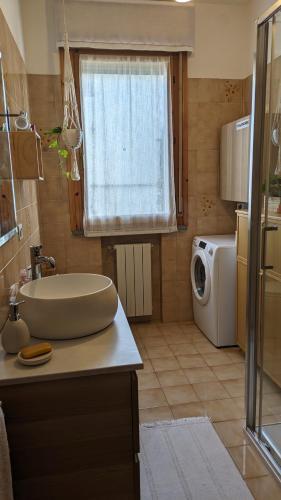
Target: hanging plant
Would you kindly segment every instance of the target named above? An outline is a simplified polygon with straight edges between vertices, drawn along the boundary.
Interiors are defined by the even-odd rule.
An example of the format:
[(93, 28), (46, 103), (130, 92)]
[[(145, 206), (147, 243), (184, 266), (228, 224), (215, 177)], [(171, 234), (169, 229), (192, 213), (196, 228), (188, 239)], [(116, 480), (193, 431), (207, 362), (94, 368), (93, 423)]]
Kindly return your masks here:
[(71, 176), (70, 172), (67, 170), (66, 165), (66, 161), (69, 155), (69, 154), (68, 150), (64, 147), (63, 148), (62, 139), (62, 127), (59, 126), (49, 130), (44, 134), (52, 136), (52, 139), (48, 147), (53, 150), (57, 150), (59, 162), (59, 167), (60, 167), (63, 174), (69, 179)]
[[(65, 175), (73, 181), (79, 181), (80, 179), (79, 169), (76, 154), (77, 150), (81, 147), (83, 135), (81, 128), (76, 96), (75, 90), (75, 86), (70, 56), (68, 34), (66, 24), (66, 18), (64, 0), (62, 0), (63, 13), (64, 19), (64, 73), (63, 77), (64, 91), (64, 110), (63, 125), (55, 128), (45, 133), (56, 137), (49, 144), (49, 149), (56, 149), (59, 157), (59, 165)], [(66, 161), (70, 154), (70, 171), (69, 173), (66, 167)]]
[(64, 87), (64, 116), (62, 129), (60, 133), (60, 136), (68, 152), (70, 152), (70, 163), (71, 167), (70, 172), (70, 176), (73, 181), (79, 181), (80, 179), (79, 169), (76, 154), (77, 150), (81, 147), (83, 134), (81, 128), (76, 96), (75, 90), (75, 86), (70, 56), (68, 34), (66, 24), (66, 18), (64, 0), (62, 0), (64, 17), (64, 81), (63, 79)]

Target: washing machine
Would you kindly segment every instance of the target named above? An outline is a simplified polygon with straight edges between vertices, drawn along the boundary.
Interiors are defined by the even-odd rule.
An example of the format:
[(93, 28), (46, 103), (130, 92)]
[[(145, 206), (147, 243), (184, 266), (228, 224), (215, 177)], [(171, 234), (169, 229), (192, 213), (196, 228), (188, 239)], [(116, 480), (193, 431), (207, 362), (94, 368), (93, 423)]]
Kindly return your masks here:
[(214, 235), (212, 236), (197, 236), (193, 239), (192, 248), (191, 271), (191, 276), (193, 300), (194, 322), (212, 343), (218, 347), (236, 345), (236, 246), (235, 235)]

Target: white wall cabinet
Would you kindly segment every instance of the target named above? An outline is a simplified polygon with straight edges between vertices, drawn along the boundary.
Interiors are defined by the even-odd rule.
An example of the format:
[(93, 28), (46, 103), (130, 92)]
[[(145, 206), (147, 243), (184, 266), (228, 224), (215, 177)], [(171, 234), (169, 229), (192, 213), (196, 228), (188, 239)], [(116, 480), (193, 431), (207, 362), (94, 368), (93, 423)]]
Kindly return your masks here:
[(248, 196), (249, 149), (250, 139), (250, 117), (247, 116), (225, 125), (222, 127), (221, 136), (220, 167), (220, 196), (223, 200), (241, 202), (248, 202)]

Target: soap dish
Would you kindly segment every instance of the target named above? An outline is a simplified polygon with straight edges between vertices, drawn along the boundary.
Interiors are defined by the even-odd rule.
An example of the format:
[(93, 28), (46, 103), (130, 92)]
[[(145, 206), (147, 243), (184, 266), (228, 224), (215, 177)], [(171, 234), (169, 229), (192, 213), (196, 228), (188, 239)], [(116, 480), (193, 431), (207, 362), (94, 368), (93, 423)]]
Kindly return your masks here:
[(45, 354), (28, 359), (22, 357), (21, 352), (18, 353), (17, 358), (20, 363), (27, 366), (34, 366), (41, 365), (47, 362), (51, 359), (53, 352), (53, 350)]

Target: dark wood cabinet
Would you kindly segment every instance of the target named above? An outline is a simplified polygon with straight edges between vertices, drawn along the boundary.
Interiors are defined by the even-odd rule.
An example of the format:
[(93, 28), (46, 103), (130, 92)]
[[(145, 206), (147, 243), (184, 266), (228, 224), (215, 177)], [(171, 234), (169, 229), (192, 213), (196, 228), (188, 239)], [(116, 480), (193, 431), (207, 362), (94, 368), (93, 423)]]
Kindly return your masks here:
[(140, 498), (138, 453), (139, 449), (138, 392), (136, 372), (122, 372), (5, 386), (0, 386), (0, 399), (3, 405), (10, 449), (15, 500), (127, 500)]

